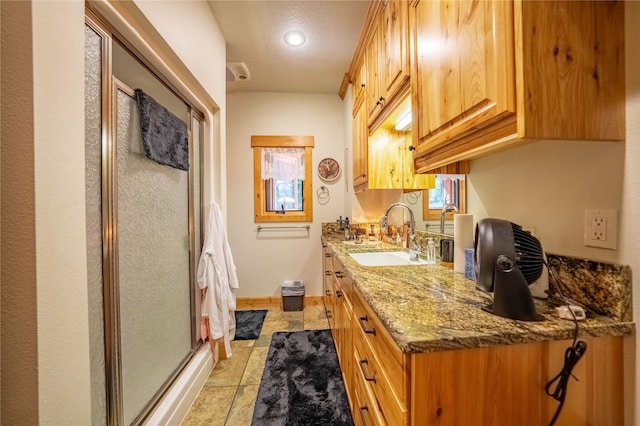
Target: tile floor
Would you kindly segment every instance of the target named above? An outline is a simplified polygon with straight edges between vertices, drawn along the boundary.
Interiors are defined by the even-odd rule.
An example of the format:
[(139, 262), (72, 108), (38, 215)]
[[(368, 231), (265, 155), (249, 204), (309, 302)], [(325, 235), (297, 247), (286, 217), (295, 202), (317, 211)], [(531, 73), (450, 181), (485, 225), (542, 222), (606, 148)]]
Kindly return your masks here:
[[(255, 402), (272, 334), (278, 331), (296, 331), (329, 328), (323, 305), (304, 306), (304, 311), (286, 312), (277, 307), (266, 307), (268, 311), (258, 340), (232, 341), (232, 356), (217, 363), (183, 422), (182, 426), (198, 426), (202, 425), (213, 426), (250, 426)], [(266, 309), (255, 306), (245, 309)]]

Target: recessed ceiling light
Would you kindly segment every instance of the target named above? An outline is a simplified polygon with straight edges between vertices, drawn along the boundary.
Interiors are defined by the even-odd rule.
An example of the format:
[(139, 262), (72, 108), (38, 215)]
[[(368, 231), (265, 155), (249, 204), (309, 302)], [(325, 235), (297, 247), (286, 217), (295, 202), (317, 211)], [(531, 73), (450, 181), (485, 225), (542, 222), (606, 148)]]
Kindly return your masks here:
[(302, 32), (298, 31), (290, 31), (286, 33), (285, 32), (284, 39), (285, 43), (290, 46), (294, 47), (298, 47), (304, 44), (306, 40), (305, 36)]

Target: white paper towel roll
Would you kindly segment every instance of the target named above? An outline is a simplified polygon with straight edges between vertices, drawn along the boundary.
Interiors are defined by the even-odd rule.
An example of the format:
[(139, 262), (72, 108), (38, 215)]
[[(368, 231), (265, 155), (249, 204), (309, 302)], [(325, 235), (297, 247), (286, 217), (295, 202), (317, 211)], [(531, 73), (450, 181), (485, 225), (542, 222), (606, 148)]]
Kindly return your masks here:
[(474, 244), (473, 215), (471, 214), (454, 214), (454, 272), (464, 273), (465, 269), (465, 248), (473, 248)]

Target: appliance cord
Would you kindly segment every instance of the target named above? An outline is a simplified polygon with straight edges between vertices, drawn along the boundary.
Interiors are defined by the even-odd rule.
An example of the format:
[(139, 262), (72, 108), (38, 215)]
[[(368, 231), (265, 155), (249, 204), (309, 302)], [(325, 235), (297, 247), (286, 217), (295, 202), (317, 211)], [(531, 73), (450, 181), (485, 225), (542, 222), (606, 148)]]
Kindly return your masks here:
[[(570, 376), (578, 380), (572, 373), (574, 367), (586, 352), (587, 346), (586, 342), (577, 340), (579, 332), (579, 324), (572, 309), (568, 309), (572, 316), (575, 325), (572, 345), (566, 349), (564, 363), (562, 370), (545, 385), (545, 393), (560, 402), (548, 426), (553, 426), (557, 420), (563, 407), (567, 391)], [(556, 290), (562, 299), (566, 299), (563, 295), (558, 281), (545, 259), (545, 265), (546, 265)], [(550, 388), (556, 383), (555, 389), (551, 393)], [(567, 307), (571, 304), (567, 302)]]

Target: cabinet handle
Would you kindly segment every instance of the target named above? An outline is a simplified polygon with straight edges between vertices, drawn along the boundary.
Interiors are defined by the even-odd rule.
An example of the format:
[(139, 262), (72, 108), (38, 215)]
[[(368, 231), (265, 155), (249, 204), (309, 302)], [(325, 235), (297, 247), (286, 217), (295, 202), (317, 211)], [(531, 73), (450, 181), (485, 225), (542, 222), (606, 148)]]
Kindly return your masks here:
[(344, 278), (344, 274), (340, 271), (336, 271), (335, 274), (336, 277), (339, 278)]
[(360, 368), (364, 377), (366, 381), (371, 381), (375, 383), (376, 383), (376, 380), (375, 375), (370, 374), (366, 371), (365, 366), (366, 364), (368, 367), (368, 361), (366, 358), (359, 361)]
[(331, 271), (327, 270), (326, 272), (325, 270), (325, 275), (329, 276), (332, 275)]
[(325, 294), (328, 296), (331, 296), (331, 291), (329, 290), (325, 290)]
[(379, 99), (380, 102), (382, 102), (386, 99), (385, 98), (381, 96)]
[(375, 328), (368, 329), (365, 324), (368, 320), (368, 317), (365, 315), (364, 317), (360, 317), (359, 320), (361, 327), (364, 332), (368, 334), (373, 334), (375, 337), (376, 333)]
[(416, 149), (413, 145), (409, 145), (408, 149), (410, 150), (408, 151), (414, 151)]
[(369, 420), (368, 419), (368, 414), (369, 410), (367, 405), (365, 405), (359, 407), (359, 411), (362, 424), (365, 426), (369, 426), (370, 424)]
[(342, 297), (342, 291), (338, 290), (336, 290), (336, 295), (338, 298)]

